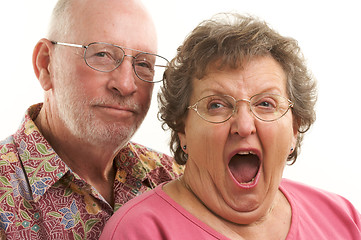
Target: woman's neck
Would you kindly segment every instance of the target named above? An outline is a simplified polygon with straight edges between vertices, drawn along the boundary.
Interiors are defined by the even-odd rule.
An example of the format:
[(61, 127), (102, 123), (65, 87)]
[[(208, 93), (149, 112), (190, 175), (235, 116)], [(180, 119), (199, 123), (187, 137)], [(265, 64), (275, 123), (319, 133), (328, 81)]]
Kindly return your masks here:
[(275, 196), (274, 204), (269, 209), (267, 213), (258, 221), (251, 224), (244, 225), (231, 222), (223, 218), (216, 214), (206, 206), (192, 190), (182, 177), (177, 180), (172, 181), (164, 186), (163, 189), (169, 196), (191, 214), (218, 232), (231, 239), (285, 239), (291, 224), (291, 208), (287, 200), (280, 190)]

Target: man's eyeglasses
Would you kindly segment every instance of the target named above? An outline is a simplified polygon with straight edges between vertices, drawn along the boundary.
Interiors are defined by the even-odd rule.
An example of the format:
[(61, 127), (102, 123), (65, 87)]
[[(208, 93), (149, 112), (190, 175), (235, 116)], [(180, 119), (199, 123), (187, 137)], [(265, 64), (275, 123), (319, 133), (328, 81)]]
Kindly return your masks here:
[[(114, 70), (120, 66), (126, 56), (132, 58), (132, 65), (135, 73), (138, 78), (146, 82), (154, 83), (157, 82), (161, 82), (163, 79), (163, 75), (168, 65), (169, 61), (165, 58), (156, 54), (144, 52), (107, 43), (99, 42), (94, 42), (87, 45), (82, 45), (67, 43), (52, 41), (53, 44), (82, 48), (85, 49), (83, 57), (87, 65), (91, 68), (98, 71), (105, 72), (110, 72)], [(132, 51), (139, 52), (134, 56), (125, 54), (124, 48)]]
[(230, 119), (237, 111), (237, 103), (243, 101), (249, 103), (249, 108), (254, 117), (260, 120), (268, 122), (274, 121), (280, 118), (286, 114), (289, 109), (293, 107), (293, 103), (288, 99), (282, 96), (276, 94), (268, 93), (262, 93), (252, 96), (249, 100), (245, 99), (237, 100), (231, 96), (227, 95), (212, 95), (204, 97), (199, 100), (193, 105), (189, 106), (188, 109), (192, 109), (196, 111), (199, 116), (206, 121), (213, 123), (222, 123)]

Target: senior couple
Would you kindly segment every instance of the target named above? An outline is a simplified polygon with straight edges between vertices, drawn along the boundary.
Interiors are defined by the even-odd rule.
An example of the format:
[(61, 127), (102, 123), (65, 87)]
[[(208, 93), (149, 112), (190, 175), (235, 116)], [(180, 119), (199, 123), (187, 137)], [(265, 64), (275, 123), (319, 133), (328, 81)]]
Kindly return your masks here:
[[(41, 39), (35, 47), (33, 57), (34, 71), (45, 93), (43, 103), (30, 106), (17, 132), (0, 143), (0, 229), (2, 239), (281, 239), (361, 239), (361, 214), (346, 200), (338, 195), (281, 178), (286, 163), (294, 163), (298, 156), (303, 136), (315, 120), (316, 85), (307, 68), (295, 39), (281, 36), (264, 22), (254, 17), (231, 14), (221, 14), (198, 25), (178, 49), (176, 57), (169, 62), (157, 53), (157, 40), (151, 16), (139, 0), (81, 0), (59, 0), (54, 9), (47, 38)], [(149, 109), (154, 82), (163, 81), (158, 98), (160, 105), (159, 115), (164, 127), (171, 129), (170, 147), (175, 159), (130, 141)]]

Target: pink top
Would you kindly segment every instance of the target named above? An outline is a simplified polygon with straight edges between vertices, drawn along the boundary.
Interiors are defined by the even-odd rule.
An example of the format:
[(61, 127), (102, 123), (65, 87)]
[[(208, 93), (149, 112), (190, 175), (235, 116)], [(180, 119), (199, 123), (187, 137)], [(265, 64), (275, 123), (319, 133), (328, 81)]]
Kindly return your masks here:
[[(110, 239), (125, 239), (129, 240), (142, 239), (170, 239), (174, 240), (187, 239), (229, 239), (199, 220), (170, 198), (162, 189), (163, 184), (155, 189), (144, 194), (128, 202), (116, 212), (108, 222), (99, 240)], [(285, 179), (281, 183), (280, 189), (287, 198), (291, 205), (292, 211), (292, 221), (287, 240), (334, 239), (361, 239), (361, 215), (348, 201), (338, 195), (304, 185)]]

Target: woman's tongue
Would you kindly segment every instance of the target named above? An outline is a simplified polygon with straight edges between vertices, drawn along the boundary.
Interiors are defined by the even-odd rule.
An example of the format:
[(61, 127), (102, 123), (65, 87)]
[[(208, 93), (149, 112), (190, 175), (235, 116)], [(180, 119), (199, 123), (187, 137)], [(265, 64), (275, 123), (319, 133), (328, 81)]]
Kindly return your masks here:
[(257, 156), (252, 154), (242, 155), (237, 154), (231, 158), (229, 165), (229, 168), (235, 179), (240, 183), (248, 183), (252, 181), (252, 180), (256, 175), (258, 171), (259, 167), (259, 160)]

